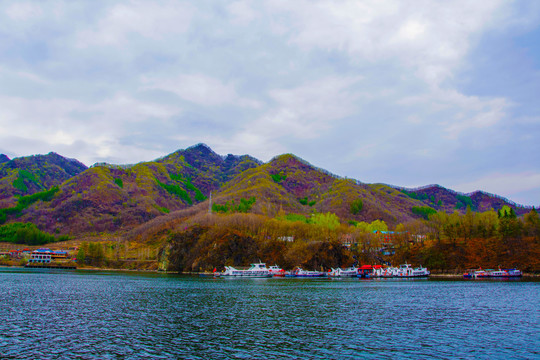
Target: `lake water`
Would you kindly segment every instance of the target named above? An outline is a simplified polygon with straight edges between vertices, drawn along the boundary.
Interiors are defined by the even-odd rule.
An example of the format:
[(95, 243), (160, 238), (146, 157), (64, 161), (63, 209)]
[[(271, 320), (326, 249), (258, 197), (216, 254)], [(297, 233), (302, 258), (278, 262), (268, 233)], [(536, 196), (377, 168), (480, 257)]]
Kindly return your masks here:
[(0, 267), (0, 359), (273, 359), (292, 358), (319, 359), (400, 358), (423, 359), (429, 358), (446, 359), (466, 358), (483, 359), (540, 359), (540, 282), (524, 280), (513, 281), (383, 280), (288, 279), (216, 279), (205, 277), (134, 273), (32, 270)]

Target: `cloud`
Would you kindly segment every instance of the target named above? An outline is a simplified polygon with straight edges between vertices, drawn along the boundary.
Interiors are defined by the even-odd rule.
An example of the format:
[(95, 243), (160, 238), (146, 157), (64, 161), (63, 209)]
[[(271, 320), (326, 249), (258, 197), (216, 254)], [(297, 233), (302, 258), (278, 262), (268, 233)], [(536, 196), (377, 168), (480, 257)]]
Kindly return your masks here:
[[(99, 0), (90, 3), (59, 0), (45, 5), (39, 1), (5, 2), (0, 7), (0, 142), (9, 155), (25, 155), (53, 150), (89, 163), (104, 161), (124, 163), (154, 158), (203, 141), (220, 153), (248, 153), (266, 161), (278, 153), (292, 152), (332, 172), (367, 181), (401, 184), (470, 183), (489, 174), (538, 173), (538, 106), (534, 101), (535, 86), (526, 86), (538, 73), (537, 38), (540, 8), (534, 1), (507, 2), (498, 0), (488, 2), (408, 0), (329, 1), (242, 0), (223, 2), (169, 0), (158, 2), (140, 0), (111, 2)], [(477, 68), (484, 62), (494, 63), (493, 54), (504, 54), (511, 48), (512, 58), (528, 62), (526, 68), (501, 61), (483, 72)], [(490, 85), (489, 78), (497, 75), (517, 79), (512, 87)]]
[[(461, 133), (469, 129), (478, 129), (491, 127), (499, 122), (506, 117), (507, 112), (512, 105), (506, 98), (495, 98), (472, 96), (467, 96), (454, 90), (431, 89), (429, 93), (418, 95), (405, 97), (399, 100), (398, 103), (405, 106), (422, 107), (426, 117), (433, 118), (443, 118), (439, 122), (443, 126), (444, 130), (449, 138), (454, 139), (458, 137)], [(412, 117), (414, 123), (420, 123), (418, 115)], [(408, 121), (412, 121), (409, 117)]]
[(259, 107), (259, 102), (239, 96), (233, 84), (229, 83), (225, 84), (218, 79), (207, 76), (203, 74), (193, 74), (187, 75), (183, 74), (173, 78), (153, 77), (145, 77), (141, 80), (143, 84), (142, 89), (155, 89), (172, 92), (181, 98), (199, 105), (208, 106), (233, 105), (245, 107)]
[[(510, 173), (512, 174), (496, 173), (490, 174), (465, 183), (457, 183), (451, 186), (455, 190), (468, 193), (478, 190), (485, 191), (490, 193), (497, 194), (511, 198), (520, 193), (533, 190), (540, 191), (540, 173), (530, 172), (522, 172), (520, 173)], [(539, 205), (538, 200), (527, 199), (526, 204), (535, 205)]]
[(309, 50), (339, 51), (349, 53), (352, 62), (361, 62), (365, 60), (373, 62), (395, 62), (416, 72), (418, 76), (428, 83), (435, 86), (453, 75), (463, 58), (482, 30), (494, 25), (500, 16), (501, 1), (493, 1), (486, 3), (463, 1), (444, 2), (422, 1), (356, 1), (350, 0), (337, 3), (333, 1), (320, 1), (316, 2), (304, 1), (287, 2), (279, 1), (270, 2), (269, 8), (276, 12), (285, 13), (292, 18), (285, 23), (289, 26), (287, 32), (291, 42)]
[(156, 41), (175, 36), (186, 32), (189, 28), (193, 10), (189, 4), (170, 1), (161, 1), (157, 3), (145, 1), (135, 1), (128, 3), (118, 3), (105, 10), (105, 16), (94, 25), (77, 33), (77, 47), (102, 46), (119, 46), (123, 47), (130, 42), (132, 35)]

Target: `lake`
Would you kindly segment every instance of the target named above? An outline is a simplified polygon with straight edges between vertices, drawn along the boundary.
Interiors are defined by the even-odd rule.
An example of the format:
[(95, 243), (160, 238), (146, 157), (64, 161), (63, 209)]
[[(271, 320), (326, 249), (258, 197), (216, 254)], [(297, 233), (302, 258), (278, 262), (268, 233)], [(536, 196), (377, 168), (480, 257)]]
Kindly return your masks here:
[(450, 359), (463, 358), (486, 359), (540, 359), (540, 282), (529, 280), (476, 280), (398, 279), (359, 280), (273, 278), (267, 279), (216, 279), (205, 277), (142, 273), (44, 270), (0, 268), (0, 359), (9, 359), (270, 359), (297, 358), (320, 359), (402, 359)]

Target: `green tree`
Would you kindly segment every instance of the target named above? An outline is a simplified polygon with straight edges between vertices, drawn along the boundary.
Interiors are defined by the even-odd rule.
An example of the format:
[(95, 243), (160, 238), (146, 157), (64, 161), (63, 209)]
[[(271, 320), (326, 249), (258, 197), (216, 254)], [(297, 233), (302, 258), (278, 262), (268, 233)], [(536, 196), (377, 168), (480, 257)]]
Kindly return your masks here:
[(377, 231), (388, 231), (388, 227), (386, 223), (382, 220), (374, 220), (374, 221), (370, 223), (368, 227), (368, 231), (371, 233)]
[(356, 199), (351, 203), (350, 210), (352, 214), (356, 215), (360, 213), (362, 211), (363, 207), (363, 203), (362, 199), (358, 198), (359, 199)]
[(319, 213), (313, 214), (313, 215), (311, 219), (312, 223), (332, 230), (337, 228), (339, 225), (339, 219), (337, 215), (333, 213), (328, 212), (326, 213)]

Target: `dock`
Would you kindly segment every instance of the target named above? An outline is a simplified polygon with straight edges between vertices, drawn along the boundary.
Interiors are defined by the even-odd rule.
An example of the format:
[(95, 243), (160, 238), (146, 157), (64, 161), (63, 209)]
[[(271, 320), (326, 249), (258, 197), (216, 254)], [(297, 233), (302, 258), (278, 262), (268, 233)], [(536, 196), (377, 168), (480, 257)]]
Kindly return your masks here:
[(25, 265), (25, 268), (36, 268), (57, 269), (71, 269), (69, 270), (77, 269), (76, 265), (66, 264), (61, 264), (41, 263), (29, 263)]

